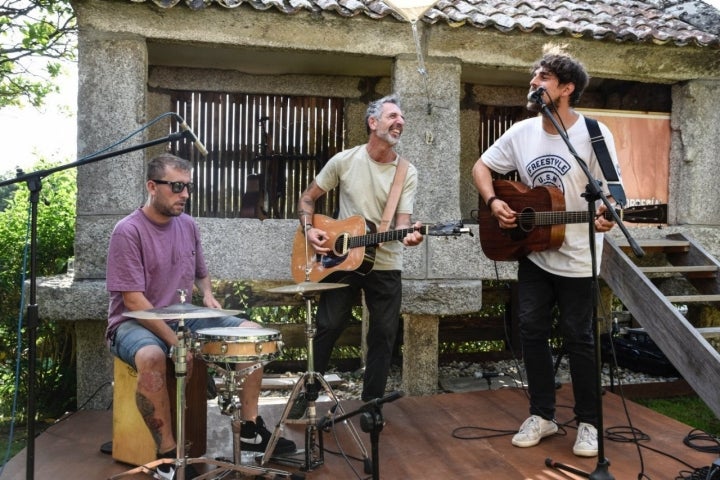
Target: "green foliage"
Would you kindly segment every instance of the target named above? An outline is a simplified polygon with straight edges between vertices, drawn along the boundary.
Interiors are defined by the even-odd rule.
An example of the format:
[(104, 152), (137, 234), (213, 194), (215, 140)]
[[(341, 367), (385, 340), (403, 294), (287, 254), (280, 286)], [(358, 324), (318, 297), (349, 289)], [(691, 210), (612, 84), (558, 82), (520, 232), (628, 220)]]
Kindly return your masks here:
[(693, 395), (689, 396), (652, 399), (636, 399), (635, 402), (641, 404), (657, 412), (712, 435), (716, 437), (720, 434), (720, 420), (716, 417), (712, 411), (698, 396)]
[[(30, 193), (27, 185), (19, 184), (7, 202), (6, 208), (0, 212), (0, 353), (0, 419), (11, 413), (18, 346), (18, 319), (21, 312), (20, 305), (23, 280), (30, 280), (29, 261), (24, 268), (23, 259), (29, 252)], [(40, 184), (37, 221), (37, 264), (36, 273), (38, 277), (61, 274), (65, 270), (67, 259), (73, 255), (76, 187), (76, 170), (62, 170), (42, 179)], [(43, 322), (41, 318), (37, 330), (36, 399), (37, 411), (42, 417), (62, 415), (75, 401), (75, 367), (74, 342), (72, 324)], [(27, 355), (27, 319), (23, 318), (22, 343), (20, 349), (19, 408), (26, 404), (28, 360)], [(41, 161), (35, 166), (35, 171), (45, 170), (53, 166)]]
[(47, 95), (58, 90), (53, 82), (61, 72), (61, 61), (74, 61), (76, 56), (76, 22), (73, 10), (68, 0), (2, 0), (0, 7), (0, 63), (0, 107), (22, 104), (23, 99), (36, 107), (42, 105)]

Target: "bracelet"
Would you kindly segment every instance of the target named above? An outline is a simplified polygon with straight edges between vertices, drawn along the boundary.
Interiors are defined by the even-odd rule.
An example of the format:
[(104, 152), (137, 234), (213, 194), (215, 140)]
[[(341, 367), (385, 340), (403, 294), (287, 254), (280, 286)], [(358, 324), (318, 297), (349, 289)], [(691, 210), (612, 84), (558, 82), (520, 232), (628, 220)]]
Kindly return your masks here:
[(494, 196), (492, 196), (487, 200), (486, 204), (488, 208), (490, 208), (492, 203), (496, 200), (498, 200), (498, 197)]
[(314, 227), (313, 226), (313, 225), (308, 223), (307, 222), (304, 226), (304, 230), (306, 231)]

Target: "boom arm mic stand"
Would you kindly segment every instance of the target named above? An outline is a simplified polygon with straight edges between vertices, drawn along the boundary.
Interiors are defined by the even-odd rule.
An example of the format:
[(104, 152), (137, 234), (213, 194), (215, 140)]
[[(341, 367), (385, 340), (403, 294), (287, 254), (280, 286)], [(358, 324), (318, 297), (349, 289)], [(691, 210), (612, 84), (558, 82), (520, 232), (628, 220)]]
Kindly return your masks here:
[[(366, 403), (355, 410), (336, 417), (332, 418), (326, 422), (331, 424), (344, 422), (347, 419), (359, 414), (361, 415), (360, 420), (361, 429), (370, 434), (371, 444), (371, 452), (372, 476), (373, 480), (379, 480), (379, 433), (383, 430), (384, 420), (382, 414), (382, 404), (396, 400), (404, 396), (404, 392), (400, 391), (396, 391), (386, 395), (381, 398), (377, 398)], [(326, 426), (324, 421), (320, 426), (322, 428)]]
[(19, 169), (15, 178), (0, 182), (0, 187), (22, 182), (26, 183), (30, 193), (29, 198), (31, 205), (30, 273), (29, 296), (27, 310), (28, 371), (27, 402), (27, 418), (26, 479), (30, 480), (34, 479), (35, 443), (35, 418), (36, 414), (35, 393), (37, 346), (37, 329), (39, 325), (39, 311), (37, 303), (37, 244), (38, 204), (42, 187), (42, 179), (54, 173), (64, 170), (77, 167), (163, 143), (174, 142), (192, 135), (190, 131), (174, 132), (165, 137), (122, 149), (86, 157), (80, 160), (67, 164), (26, 174)]
[(592, 290), (591, 295), (593, 318), (595, 329), (594, 342), (596, 369), (596, 398), (598, 445), (598, 460), (595, 471), (587, 473), (577, 469), (554, 461), (550, 457), (545, 460), (546, 466), (574, 473), (593, 480), (615, 480), (609, 470), (610, 461), (605, 457), (602, 398), (600, 324), (597, 312), (599, 292), (595, 290), (598, 284), (597, 265), (597, 255), (595, 241), (595, 231), (594, 224), (596, 212), (595, 205), (596, 200), (601, 199), (627, 239), (634, 253), (638, 257), (644, 256), (644, 252), (631, 236), (618, 214), (602, 191), (598, 182), (593, 176), (584, 160), (577, 154), (566, 133), (561, 127), (543, 99), (543, 92), (538, 92), (539, 94), (528, 97), (540, 106), (542, 113), (554, 126), (587, 178), (589, 182), (583, 195), (588, 203), (588, 220), (589, 242), (592, 270)]

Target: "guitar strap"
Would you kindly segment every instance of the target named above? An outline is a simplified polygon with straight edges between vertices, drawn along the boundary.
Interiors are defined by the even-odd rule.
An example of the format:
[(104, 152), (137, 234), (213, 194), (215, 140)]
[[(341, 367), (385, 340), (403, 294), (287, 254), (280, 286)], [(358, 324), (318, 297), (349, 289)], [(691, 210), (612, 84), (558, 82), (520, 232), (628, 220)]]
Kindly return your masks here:
[(408, 169), (409, 163), (405, 158), (399, 157), (393, 181), (382, 217), (381, 224), (378, 228), (377, 232), (384, 232), (388, 230), (391, 224), (400, 196), (405, 177)]
[(584, 117), (590, 135), (591, 141), (595, 154), (598, 159), (610, 193), (617, 203), (622, 207), (626, 206), (627, 201), (625, 193), (617, 172), (611, 158), (605, 141), (598, 124), (597, 120), (588, 117)]

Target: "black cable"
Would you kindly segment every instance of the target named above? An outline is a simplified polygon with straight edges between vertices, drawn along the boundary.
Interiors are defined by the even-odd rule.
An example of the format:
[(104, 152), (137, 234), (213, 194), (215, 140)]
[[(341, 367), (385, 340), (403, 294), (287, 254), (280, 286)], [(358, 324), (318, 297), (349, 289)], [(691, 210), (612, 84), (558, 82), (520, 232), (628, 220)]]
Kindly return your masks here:
[[(684, 438), (683, 443), (687, 446), (697, 451), (709, 453), (720, 453), (720, 443), (717, 437), (707, 433), (699, 429), (694, 429)], [(708, 445), (703, 446), (695, 444), (696, 440), (713, 444), (708, 446)]]

